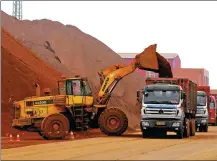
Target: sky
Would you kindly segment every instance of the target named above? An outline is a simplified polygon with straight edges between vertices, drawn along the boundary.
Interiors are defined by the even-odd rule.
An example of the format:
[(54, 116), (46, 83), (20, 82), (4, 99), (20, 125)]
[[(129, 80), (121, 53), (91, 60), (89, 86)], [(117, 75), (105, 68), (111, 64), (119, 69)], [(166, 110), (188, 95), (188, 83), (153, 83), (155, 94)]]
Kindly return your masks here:
[[(89, 34), (101, 41), (112, 49), (118, 53), (140, 53), (147, 47), (152, 44), (157, 44), (157, 51), (160, 53), (177, 53), (181, 60), (181, 64), (183, 68), (204, 68), (209, 71), (210, 87), (217, 89), (217, 61), (215, 60), (217, 52), (217, 1), (195, 1), (191, 2), (181, 1), (172, 2), (166, 1), (115, 1), (88, 1), (90, 2), (81, 1), (23, 1), (23, 19), (33, 20), (36, 19), (49, 19), (54, 21), (58, 21), (64, 24), (68, 24), (76, 26), (84, 32)], [(12, 14), (12, 1), (1, 2), (1, 9), (5, 12), (10, 15)]]

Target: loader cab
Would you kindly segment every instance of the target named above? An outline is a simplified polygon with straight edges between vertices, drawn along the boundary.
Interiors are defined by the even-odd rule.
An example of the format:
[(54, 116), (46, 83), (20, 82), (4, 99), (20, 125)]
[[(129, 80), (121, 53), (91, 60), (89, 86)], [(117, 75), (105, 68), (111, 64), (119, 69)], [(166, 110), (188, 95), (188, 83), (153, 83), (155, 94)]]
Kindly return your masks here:
[(65, 95), (82, 96), (92, 96), (92, 92), (90, 87), (86, 78), (78, 77), (73, 77), (75, 78), (70, 78), (64, 79), (60, 81), (58, 81), (58, 91), (59, 95)]

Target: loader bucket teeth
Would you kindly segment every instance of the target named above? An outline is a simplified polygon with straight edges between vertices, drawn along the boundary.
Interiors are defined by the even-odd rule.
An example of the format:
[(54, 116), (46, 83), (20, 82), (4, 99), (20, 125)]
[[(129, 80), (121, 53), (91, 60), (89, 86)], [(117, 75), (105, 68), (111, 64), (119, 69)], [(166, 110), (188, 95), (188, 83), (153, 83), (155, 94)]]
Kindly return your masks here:
[(158, 53), (156, 51), (157, 45), (155, 44), (148, 46), (141, 54), (136, 55), (136, 60), (137, 68), (144, 70), (147, 70), (159, 73), (159, 76), (160, 78), (165, 77), (171, 78), (173, 77), (170, 64), (169, 63), (165, 58)]

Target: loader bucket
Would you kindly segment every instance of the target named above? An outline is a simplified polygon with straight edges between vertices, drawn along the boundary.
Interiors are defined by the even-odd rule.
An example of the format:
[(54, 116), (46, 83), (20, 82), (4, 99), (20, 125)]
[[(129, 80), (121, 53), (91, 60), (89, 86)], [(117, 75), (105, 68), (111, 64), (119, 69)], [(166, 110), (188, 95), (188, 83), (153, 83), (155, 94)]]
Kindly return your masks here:
[(162, 77), (166, 77), (171, 78), (173, 77), (170, 64), (169, 63), (165, 58), (158, 53), (157, 54), (156, 49), (157, 45), (155, 44), (153, 45), (151, 45), (144, 50), (141, 54), (136, 55), (135, 60), (136, 58), (136, 64), (139, 69), (152, 71), (158, 73), (160, 78)]

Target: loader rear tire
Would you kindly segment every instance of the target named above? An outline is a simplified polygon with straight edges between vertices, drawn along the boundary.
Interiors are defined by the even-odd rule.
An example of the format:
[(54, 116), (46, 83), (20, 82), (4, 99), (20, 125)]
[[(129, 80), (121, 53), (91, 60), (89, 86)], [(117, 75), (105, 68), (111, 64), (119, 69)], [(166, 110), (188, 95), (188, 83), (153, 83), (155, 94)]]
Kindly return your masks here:
[(127, 130), (128, 126), (128, 119), (124, 112), (121, 110), (117, 108), (108, 108), (110, 109), (105, 109), (101, 114), (99, 118), (99, 122), (98, 123), (101, 131), (105, 134), (109, 136), (119, 136), (121, 135)]
[(70, 124), (68, 120), (64, 115), (60, 114), (53, 114), (43, 119), (41, 126), (41, 134), (44, 134), (41, 136), (45, 139), (52, 140), (61, 140), (65, 138), (70, 129)]

